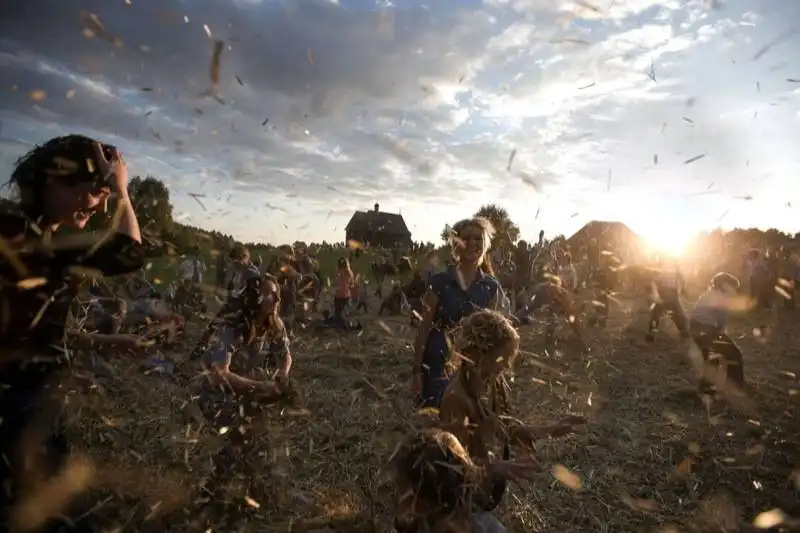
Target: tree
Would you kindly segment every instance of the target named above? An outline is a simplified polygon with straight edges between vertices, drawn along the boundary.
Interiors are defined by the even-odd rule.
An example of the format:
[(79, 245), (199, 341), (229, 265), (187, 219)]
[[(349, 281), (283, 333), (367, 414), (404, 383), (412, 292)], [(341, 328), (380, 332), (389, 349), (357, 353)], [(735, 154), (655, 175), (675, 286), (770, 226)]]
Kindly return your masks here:
[(150, 176), (143, 178), (137, 176), (130, 180), (128, 189), (133, 206), (145, 232), (162, 235), (171, 231), (173, 224), (173, 207), (170, 202), (170, 195), (167, 187), (160, 179)]
[(506, 209), (496, 204), (488, 204), (481, 207), (475, 214), (476, 217), (483, 217), (489, 220), (495, 228), (495, 235), (491, 245), (493, 249), (507, 249), (519, 240), (520, 236), (520, 229), (511, 219)]

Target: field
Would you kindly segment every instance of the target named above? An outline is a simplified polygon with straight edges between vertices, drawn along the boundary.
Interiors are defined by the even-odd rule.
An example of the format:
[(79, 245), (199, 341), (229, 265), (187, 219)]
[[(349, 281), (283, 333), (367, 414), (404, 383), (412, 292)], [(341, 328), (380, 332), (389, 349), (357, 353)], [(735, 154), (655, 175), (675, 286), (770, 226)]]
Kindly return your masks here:
[[(176, 280), (179, 274), (179, 267), (182, 260), (180, 256), (175, 255), (164, 257), (159, 257), (152, 260), (147, 268), (148, 278), (152, 280), (157, 280), (162, 283), (169, 283)], [(339, 258), (348, 255), (346, 249), (328, 249), (319, 251), (316, 256), (320, 270), (324, 276), (332, 277), (336, 270), (336, 265)], [(355, 273), (369, 274), (371, 263), (380, 256), (376, 252), (362, 251), (358, 257), (350, 256), (351, 267)], [(208, 270), (205, 275), (205, 279), (210, 281), (216, 278), (217, 268), (217, 251), (202, 249), (201, 256)], [(254, 248), (252, 254), (261, 256), (264, 266), (268, 265), (275, 252), (262, 248)], [(425, 254), (417, 254), (412, 257), (416, 264), (422, 266), (425, 260)], [(449, 251), (439, 250), (438, 255), (442, 261), (448, 257)]]
[[(749, 531), (756, 514), (777, 507), (794, 516), (800, 516), (795, 470), (800, 446), (799, 341), (792, 332), (800, 315), (782, 311), (773, 317), (742, 317), (731, 326), (746, 355), (747, 400), (731, 405), (716, 402), (709, 413), (696, 395), (692, 367), (673, 327), (666, 324), (654, 344), (645, 344), (647, 301), (619, 297), (606, 330), (589, 330), (593, 353), (583, 357), (562, 330), (562, 354), (547, 361), (552, 368), (544, 370), (531, 355), (519, 357), (513, 380), (513, 415), (529, 423), (545, 423), (567, 413), (582, 413), (590, 420), (587, 430), (566, 439), (539, 444), (536, 455), (546, 468), (535, 483), (511, 489), (497, 513), (513, 531), (622, 532), (647, 531)], [(108, 526), (108, 531), (336, 531), (349, 533), (391, 531), (392, 488), (385, 467), (394, 445), (411, 428), (428, 422), (411, 409), (409, 389), (412, 332), (403, 318), (360, 317), (367, 327), (361, 335), (302, 333), (295, 345), (294, 378), (302, 394), (301, 406), (275, 407), (266, 414), (251, 459), (263, 474), (256, 486), (246, 490), (240, 479), (230, 478), (225, 491), (228, 505), (199, 488), (210, 470), (210, 460), (226, 439), (202, 427), (202, 419), (183, 381), (144, 372), (137, 357), (99, 361), (78, 376), (69, 406), (78, 447), (96, 463), (96, 488), (88, 495), (89, 512)], [(523, 351), (539, 353), (541, 346), (533, 326), (522, 327)], [(549, 470), (560, 463), (577, 476), (557, 480)], [(188, 347), (165, 355), (180, 362), (192, 348)], [(776, 321), (770, 332), (758, 325), (767, 320)]]

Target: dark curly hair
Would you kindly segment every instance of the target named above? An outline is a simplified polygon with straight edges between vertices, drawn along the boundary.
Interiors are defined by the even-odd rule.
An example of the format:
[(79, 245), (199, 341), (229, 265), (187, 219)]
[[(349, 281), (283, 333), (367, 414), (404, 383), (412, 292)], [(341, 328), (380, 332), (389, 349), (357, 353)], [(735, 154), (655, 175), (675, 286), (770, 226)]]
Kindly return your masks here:
[[(96, 140), (82, 135), (72, 134), (51, 139), (37, 146), (17, 160), (14, 171), (6, 185), (14, 189), (20, 208), (25, 215), (33, 219), (40, 219), (44, 214), (44, 192), (47, 178), (56, 178), (69, 185), (88, 182), (102, 183), (108, 178), (101, 173), (94, 148)], [(111, 146), (103, 145), (104, 151), (110, 152)]]

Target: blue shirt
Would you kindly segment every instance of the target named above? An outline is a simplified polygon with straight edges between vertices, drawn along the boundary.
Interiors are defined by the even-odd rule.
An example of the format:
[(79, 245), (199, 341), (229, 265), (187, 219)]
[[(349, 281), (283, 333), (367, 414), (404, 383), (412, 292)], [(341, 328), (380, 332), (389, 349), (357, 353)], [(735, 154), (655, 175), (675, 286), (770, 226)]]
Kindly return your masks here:
[(475, 280), (465, 291), (459, 284), (455, 267), (450, 267), (446, 271), (432, 275), (429, 282), (429, 286), (439, 300), (434, 320), (434, 325), (440, 328), (448, 329), (454, 327), (465, 317), (477, 310), (489, 308), (493, 301), (497, 296), (500, 289), (500, 284), (494, 277), (479, 271)]
[(433, 326), (427, 341), (425, 354), (426, 364), (430, 366), (436, 366), (430, 359), (445, 361), (449, 355), (445, 332), (457, 325), (465, 317), (478, 310), (489, 308), (497, 296), (500, 289), (500, 284), (495, 278), (482, 272), (478, 273), (476, 278), (466, 291), (460, 287), (454, 267), (450, 267), (446, 271), (435, 274), (430, 278), (429, 287), (437, 297), (438, 303), (433, 322)]

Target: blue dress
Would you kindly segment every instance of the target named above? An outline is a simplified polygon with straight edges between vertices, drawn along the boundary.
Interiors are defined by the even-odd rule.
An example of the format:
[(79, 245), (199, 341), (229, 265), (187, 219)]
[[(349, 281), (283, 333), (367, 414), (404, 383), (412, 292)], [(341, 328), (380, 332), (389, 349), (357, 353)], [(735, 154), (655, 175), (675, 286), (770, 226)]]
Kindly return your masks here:
[(448, 383), (448, 378), (445, 371), (445, 365), (450, 355), (446, 334), (464, 318), (477, 310), (488, 308), (497, 295), (500, 288), (499, 282), (492, 276), (479, 272), (474, 282), (464, 291), (458, 283), (455, 268), (451, 267), (445, 271), (432, 275), (429, 282), (429, 287), (438, 298), (438, 305), (434, 316), (432, 328), (428, 336), (423, 357), (422, 382), (421, 398), (423, 407), (438, 407), (443, 393)]

